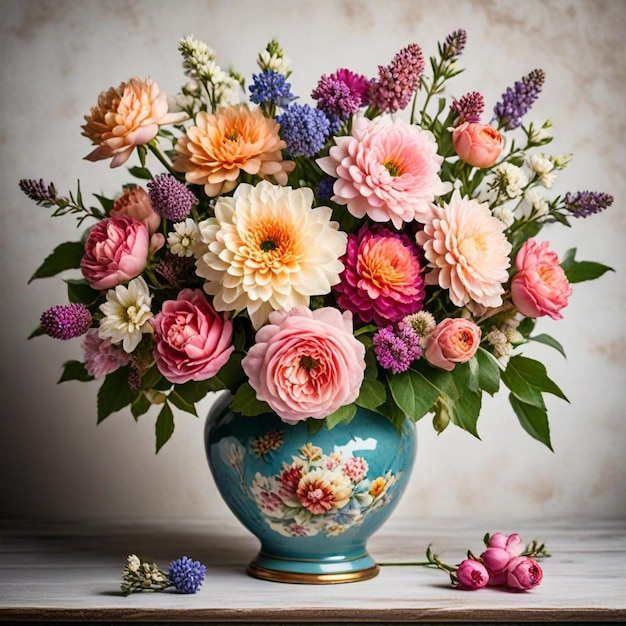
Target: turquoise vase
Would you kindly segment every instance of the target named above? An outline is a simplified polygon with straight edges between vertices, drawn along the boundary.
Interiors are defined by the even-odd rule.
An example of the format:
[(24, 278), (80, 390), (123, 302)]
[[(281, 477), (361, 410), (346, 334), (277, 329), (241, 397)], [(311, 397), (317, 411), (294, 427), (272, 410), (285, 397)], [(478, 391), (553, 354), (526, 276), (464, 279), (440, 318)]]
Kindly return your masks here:
[(350, 423), (313, 431), (307, 422), (286, 425), (274, 412), (252, 417), (243, 417), (228, 408), (232, 397), (226, 393), (219, 397), (210, 410), (205, 429), (205, 444), (209, 465), (220, 494), (239, 521), (261, 541), (261, 549), (246, 571), (252, 576), (278, 582), (323, 584), (363, 580), (377, 576), (378, 566), (367, 551), (366, 541), (386, 522), (408, 484), (416, 453), (415, 424), (406, 418), (400, 433), (385, 416), (360, 407)]

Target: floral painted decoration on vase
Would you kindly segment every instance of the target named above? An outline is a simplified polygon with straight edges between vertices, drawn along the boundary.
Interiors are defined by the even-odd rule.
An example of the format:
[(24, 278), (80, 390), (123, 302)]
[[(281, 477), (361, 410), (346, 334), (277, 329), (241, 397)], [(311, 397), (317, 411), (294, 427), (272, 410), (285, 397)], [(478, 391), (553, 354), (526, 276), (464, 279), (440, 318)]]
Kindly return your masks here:
[[(566, 354), (559, 342), (538, 327), (564, 318), (576, 283), (599, 278), (612, 268), (576, 257), (576, 249), (560, 250), (544, 236), (554, 227), (599, 214), (614, 203), (610, 193), (586, 190), (553, 193), (556, 180), (571, 156), (551, 153), (552, 122), (530, 120), (534, 104), (550, 81), (538, 67), (512, 83), (478, 69), (469, 79), (472, 90), (450, 99), (450, 83), (459, 73), (469, 37), (461, 28), (445, 36), (427, 63), (421, 46), (411, 41), (366, 75), (341, 66), (317, 78), (308, 93), (294, 93), (291, 62), (275, 39), (257, 54), (257, 72), (248, 79), (219, 65), (217, 51), (191, 35), (179, 41), (184, 83), (178, 93), (166, 94), (154, 79), (133, 77), (103, 91), (85, 116), (81, 134), (92, 143), (85, 159), (128, 169), (128, 182), (114, 184), (90, 202), (81, 189), (67, 195), (39, 177), (19, 181), (25, 195), (57, 216), (74, 215), (81, 230), (73, 241), (60, 243), (33, 274), (34, 280), (75, 271), (65, 279), (68, 303), (51, 303), (33, 334), (64, 340), (81, 339), (82, 355), (65, 363), (60, 381), (98, 381), (97, 421), (128, 408), (136, 420), (155, 407), (156, 451), (173, 435), (176, 410), (196, 414), (195, 404), (214, 391), (229, 391), (233, 410), (252, 419), (273, 410), (287, 426), (317, 419), (316, 428), (349, 423), (361, 408), (385, 416), (400, 430), (405, 416), (415, 422), (428, 415), (439, 433), (452, 424), (477, 437), (484, 396), (507, 391), (512, 411), (526, 433), (551, 448), (546, 394), (568, 399), (540, 361), (524, 354), (533, 342)], [(277, 525), (304, 521), (308, 533), (332, 516), (363, 514), (386, 496), (373, 491), (377, 478), (366, 473), (355, 482), (346, 457), (331, 471), (332, 451), (323, 450), (320, 460), (300, 460), (307, 483), (277, 503)], [(486, 103), (484, 76), (503, 82), (500, 100)], [(280, 476), (262, 476), (254, 488), (260, 493)]]

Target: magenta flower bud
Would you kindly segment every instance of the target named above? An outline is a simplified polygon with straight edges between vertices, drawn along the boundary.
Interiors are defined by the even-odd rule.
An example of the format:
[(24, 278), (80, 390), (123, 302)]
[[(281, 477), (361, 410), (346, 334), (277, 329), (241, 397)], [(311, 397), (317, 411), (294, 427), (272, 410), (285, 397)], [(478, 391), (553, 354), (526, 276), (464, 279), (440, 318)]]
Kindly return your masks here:
[(489, 574), (489, 586), (501, 586), (506, 584), (506, 568), (513, 557), (505, 548), (493, 547), (488, 547), (480, 556)]
[(504, 549), (509, 553), (511, 557), (517, 557), (521, 555), (525, 548), (525, 545), (519, 534), (515, 533), (508, 535), (499, 532), (489, 537), (488, 548), (500, 548)]
[(480, 562), (471, 558), (467, 558), (460, 563), (456, 573), (460, 586), (465, 589), (472, 590), (478, 589), (486, 586), (489, 581), (489, 574), (485, 566)]
[(507, 574), (506, 581), (506, 585), (510, 588), (517, 591), (522, 591), (531, 589), (540, 584), (543, 577), (543, 571), (537, 562), (528, 557), (522, 556), (512, 559), (506, 569)]
[(90, 312), (84, 304), (75, 303), (54, 306), (48, 309), (41, 315), (40, 322), (42, 328), (46, 334), (56, 339), (67, 340), (78, 337), (85, 334), (91, 325), (92, 321), (92, 316)]

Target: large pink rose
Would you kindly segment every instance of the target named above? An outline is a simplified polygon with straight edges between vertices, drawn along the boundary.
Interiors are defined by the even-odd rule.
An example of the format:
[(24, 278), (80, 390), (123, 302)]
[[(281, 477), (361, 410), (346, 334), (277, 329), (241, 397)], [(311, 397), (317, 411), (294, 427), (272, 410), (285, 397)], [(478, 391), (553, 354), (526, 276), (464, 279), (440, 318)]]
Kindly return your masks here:
[(469, 361), (477, 351), (481, 337), (481, 329), (472, 321), (462, 318), (447, 318), (437, 325), (429, 337), (427, 346), (424, 354), (429, 363), (435, 366), (448, 371), (453, 370), (456, 364)]
[(85, 253), (81, 261), (81, 270), (83, 275), (93, 288), (99, 290), (108, 289), (114, 287), (140, 275), (146, 268), (149, 250), (149, 232), (145, 224), (127, 216), (121, 216), (104, 219), (96, 224), (91, 230), (85, 243)]
[(232, 333), (232, 322), (226, 317), (216, 312), (201, 289), (183, 289), (175, 300), (164, 301), (161, 312), (149, 320), (154, 330), (155, 347), (153, 353), (158, 369), (168, 381), (177, 384), (208, 379), (215, 375), (228, 360), (235, 347), (231, 345)]
[(538, 243), (535, 239), (529, 239), (522, 246), (516, 256), (516, 267), (518, 271), (513, 278), (511, 285), (511, 292), (513, 303), (520, 313), (528, 317), (534, 318), (547, 315), (554, 319), (563, 319), (559, 311), (568, 304), (568, 299), (572, 292), (572, 288), (563, 270), (560, 266), (558, 257), (555, 252), (548, 249), (549, 242)]
[(365, 350), (363, 344), (354, 337), (352, 331), (352, 314), (329, 307), (313, 310), (299, 305), (289, 312), (275, 311), (269, 314), (269, 324), (261, 328), (256, 334), (255, 342), (242, 362), (242, 366), (258, 399), (266, 401), (275, 412), (286, 422), (294, 422), (312, 417), (322, 419), (342, 406), (353, 402), (358, 396), (365, 369)]
[(453, 130), (453, 141), (455, 150), (460, 159), (470, 165), (479, 168), (487, 168), (493, 166), (501, 154), (504, 144), (502, 135), (498, 130), (488, 124), (465, 122)]

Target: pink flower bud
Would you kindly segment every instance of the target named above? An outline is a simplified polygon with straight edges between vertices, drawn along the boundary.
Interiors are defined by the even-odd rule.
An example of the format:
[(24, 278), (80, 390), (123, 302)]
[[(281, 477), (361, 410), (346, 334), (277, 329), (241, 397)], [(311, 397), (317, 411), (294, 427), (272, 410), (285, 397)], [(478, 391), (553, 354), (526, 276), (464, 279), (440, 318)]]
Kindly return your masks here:
[(522, 556), (512, 559), (507, 567), (507, 572), (506, 585), (513, 590), (522, 591), (534, 588), (541, 583), (543, 576), (542, 570), (538, 563), (528, 557)]
[(487, 168), (494, 165), (501, 153), (504, 145), (503, 138), (500, 132), (488, 124), (465, 122), (453, 130), (453, 141), (455, 150), (460, 159), (470, 165), (479, 168)]
[(519, 534), (515, 533), (509, 535), (499, 532), (490, 536), (488, 543), (488, 548), (503, 548), (509, 553), (511, 557), (517, 557), (521, 555), (525, 548), (525, 545)]
[(489, 574), (485, 566), (480, 562), (471, 558), (467, 558), (460, 563), (456, 573), (460, 586), (469, 590), (475, 590), (486, 586), (489, 580)]
[(480, 556), (480, 557), (489, 574), (489, 586), (500, 586), (506, 584), (506, 573), (509, 562), (514, 558), (505, 548), (495, 547), (488, 547)]

